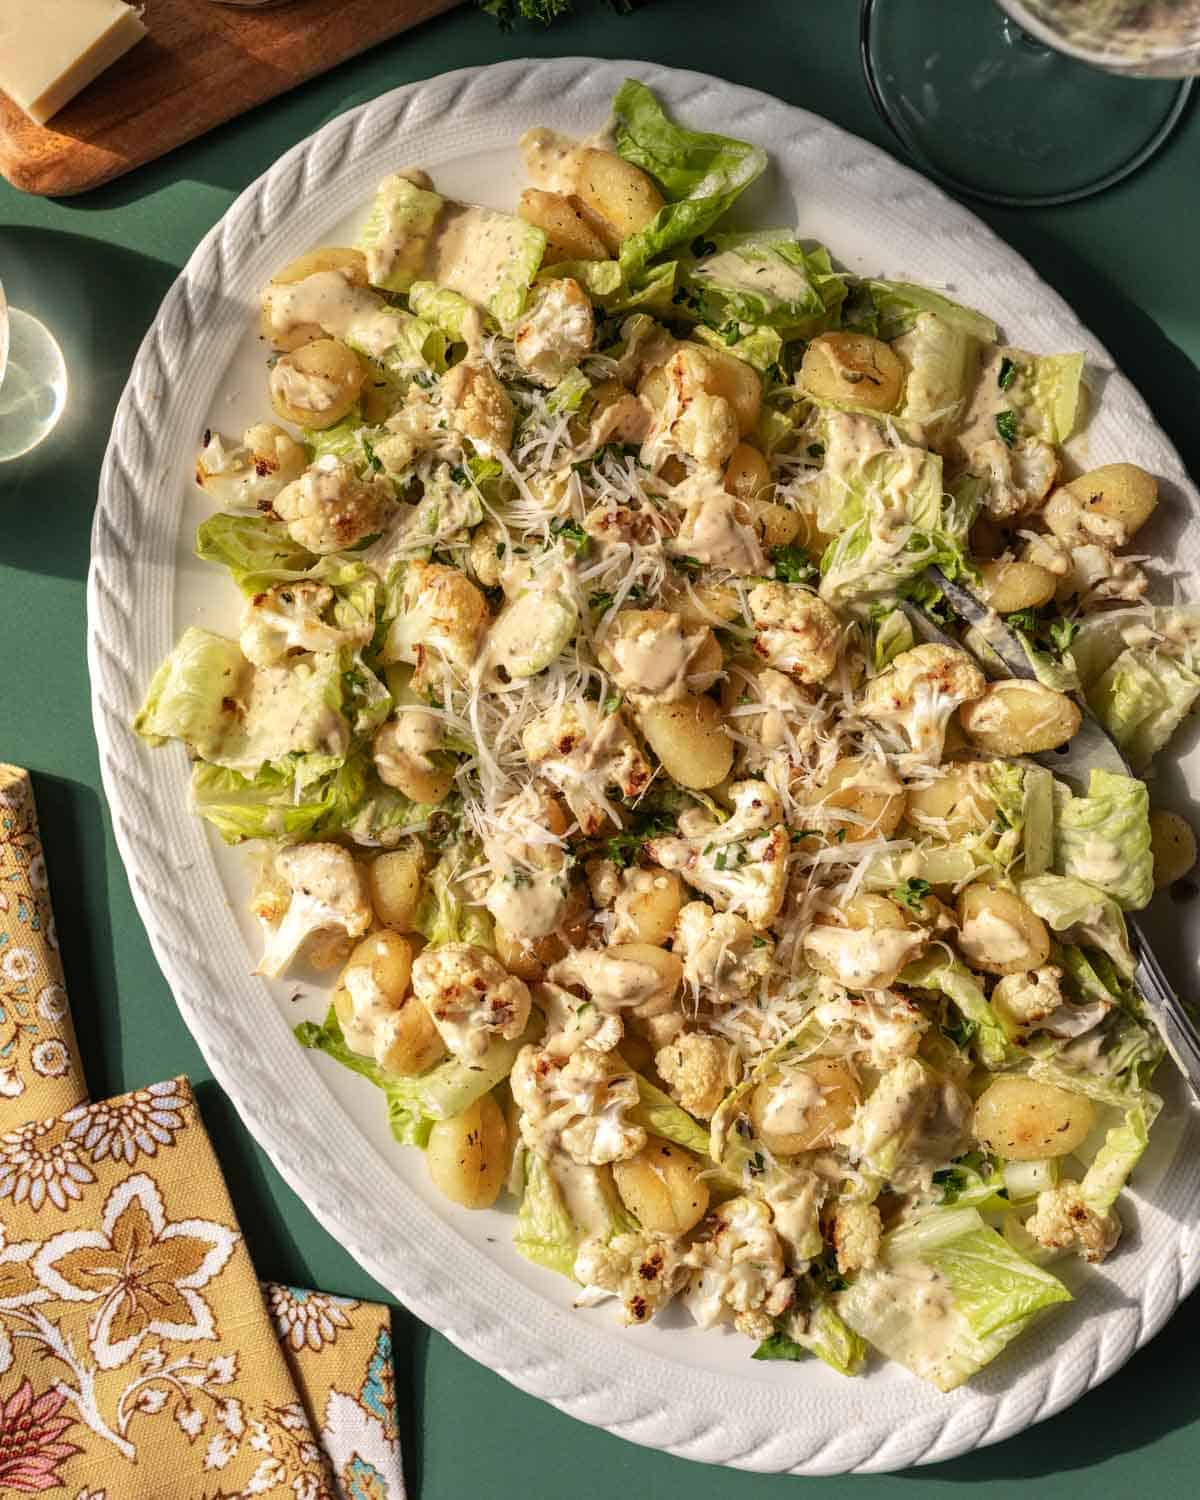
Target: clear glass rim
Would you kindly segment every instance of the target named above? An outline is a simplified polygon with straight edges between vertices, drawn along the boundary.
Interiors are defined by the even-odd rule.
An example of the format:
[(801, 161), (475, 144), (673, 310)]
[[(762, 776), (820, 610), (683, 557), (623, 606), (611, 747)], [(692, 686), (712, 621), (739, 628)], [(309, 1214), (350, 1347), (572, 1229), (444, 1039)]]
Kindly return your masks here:
[(0, 383), (2, 385), (7, 368), (10, 342), (10, 321), (7, 301), (2, 280), (0, 280)]
[(1084, 64), (1123, 76), (1154, 76), (1171, 77), (1172, 67), (1190, 62), (1194, 68), (1198, 56), (1196, 46), (1187, 46), (1174, 51), (1147, 55), (1139, 60), (1122, 60), (1121, 55), (1092, 51), (1068, 40), (1045, 21), (1027, 10), (1022, 0), (994, 0), (1016, 25), (1045, 45)]
[[(1041, 194), (1032, 192), (1008, 194), (976, 186), (943, 171), (930, 162), (919, 143), (896, 118), (888, 104), (873, 62), (871, 44), (873, 19), (879, 0), (861, 0), (859, 32), (860, 61), (872, 102), (878, 115), (907, 152), (918, 170), (952, 193), (1002, 207), (1034, 207), (1062, 205), (1086, 199), (1108, 190), (1145, 165), (1161, 148), (1174, 132), (1192, 95), (1195, 78), (1179, 79), (1175, 99), (1155, 132), (1126, 160), (1088, 183), (1065, 191)], [(1068, 49), (1047, 40), (1053, 50), (1067, 55)], [(1072, 57), (1076, 61), (1091, 62), (1085, 58)]]

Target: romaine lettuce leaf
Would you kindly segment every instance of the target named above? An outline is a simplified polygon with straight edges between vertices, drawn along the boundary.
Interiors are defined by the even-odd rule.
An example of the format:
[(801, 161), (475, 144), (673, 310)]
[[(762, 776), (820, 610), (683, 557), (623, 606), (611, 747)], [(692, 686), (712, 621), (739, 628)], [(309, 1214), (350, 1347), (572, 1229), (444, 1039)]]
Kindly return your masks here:
[(193, 767), (191, 791), (194, 810), (217, 829), (226, 843), (235, 844), (249, 839), (297, 837), (345, 829), (361, 805), (367, 783), (367, 772), (363, 756), (353, 756), (340, 765), (335, 758), (320, 755), (294, 756), (261, 767), (252, 778), (228, 768), (200, 761)]
[(457, 878), (460, 872), (468, 867), (465, 855), (456, 845), (444, 853), (427, 877), (415, 921), (416, 928), (431, 944), (438, 946), (450, 942), (472, 943), (494, 952), (493, 921), (489, 912), (483, 906), (469, 905), (463, 900)]
[(411, 285), (408, 292), (409, 307), (420, 321), (437, 329), (453, 343), (467, 343), (480, 313), (467, 298), (456, 291), (439, 287), (429, 280), (418, 280)]
[[(995, 324), (984, 315), (954, 302), (931, 289), (910, 282), (871, 279), (853, 284), (855, 293), (865, 291), (876, 320), (875, 327), (869, 330), (888, 342), (911, 331), (922, 313), (933, 313), (945, 323), (976, 339), (991, 343), (996, 340), (998, 331)], [(858, 314), (862, 313), (863, 299), (859, 296), (856, 300)]]
[(797, 1361), (814, 1354), (840, 1374), (852, 1376), (859, 1374), (866, 1355), (866, 1343), (842, 1319), (828, 1296), (815, 1296), (809, 1303), (784, 1317), (778, 1330), (759, 1344), (751, 1358), (765, 1361), (780, 1360)]
[(615, 139), (617, 153), (655, 178), (667, 201), (650, 225), (623, 241), (619, 258), (627, 277), (667, 250), (690, 241), (709, 230), (739, 196), (766, 169), (767, 153), (758, 147), (723, 136), (686, 130), (670, 121), (650, 90), (637, 80), (626, 80), (612, 100), (616, 120)]
[(1095, 886), (1077, 878), (1052, 874), (1020, 879), (1017, 892), (1025, 903), (1067, 942), (1098, 948), (1109, 956), (1121, 974), (1127, 978), (1133, 974), (1134, 961), (1121, 911), (1116, 902)]
[(675, 302), (678, 264), (674, 261), (643, 267), (628, 275), (620, 263), (614, 260), (560, 262), (539, 272), (539, 280), (568, 277), (577, 281), (587, 292), (591, 300), (610, 316), (638, 309), (646, 309), (675, 318), (679, 310)]
[(212, 758), (238, 724), (238, 703), (253, 669), (242, 655), (237, 643), (198, 627), (189, 627), (155, 674), (131, 727), (155, 747), (177, 737), (199, 757)]
[(573, 1268), (581, 1236), (565, 1206), (561, 1193), (544, 1159), (528, 1150), (525, 1154), (525, 1180), (514, 1237), (514, 1246), (524, 1258), (573, 1280)]
[(1200, 698), (1200, 676), (1191, 663), (1154, 649), (1126, 648), (1116, 658), (1104, 673), (1087, 688), (1086, 695), (1090, 707), (1116, 742), (1135, 771), (1144, 770), (1177, 729)]
[(834, 1298), (837, 1310), (849, 1326), (885, 1354), (944, 1391), (953, 1390), (999, 1354), (1038, 1310), (1072, 1298), (1055, 1276), (1025, 1259), (1000, 1234), (986, 1225), (976, 1209), (942, 1209), (884, 1237), (882, 1265), (859, 1276), (854, 1285)]
[(984, 1065), (995, 1068), (1003, 1064), (1007, 1054), (1006, 1034), (977, 979), (965, 965), (949, 956), (943, 948), (936, 946), (921, 958), (906, 966), (900, 973), (898, 983), (908, 987), (935, 990), (945, 995), (964, 1018), (977, 1028), (973, 1039)]
[(922, 312), (916, 316), (913, 328), (895, 341), (894, 348), (907, 368), (903, 400), (894, 418), (899, 426), (914, 442), (938, 449), (959, 424), (977, 372), (979, 341), (970, 332), (932, 312)]
[(216, 513), (201, 524), (196, 535), (196, 555), (203, 560), (218, 562), (228, 569), (237, 587), (246, 595), (261, 592), (273, 583), (306, 577), (318, 559), (292, 539), (284, 523), (259, 515), (237, 515)]
[(778, 366), (783, 353), (783, 340), (777, 331), (769, 327), (752, 328), (740, 333), (741, 325), (730, 325), (731, 337), (705, 325), (698, 325), (693, 332), (697, 340), (717, 349), (723, 350), (746, 362), (763, 374)]
[(845, 279), (834, 271), (828, 250), (818, 244), (806, 249), (790, 230), (770, 230), (747, 234), (715, 234), (701, 240), (702, 254), (693, 253), (680, 260), (680, 284), (684, 291), (677, 315), (694, 318), (721, 331), (728, 325), (775, 329), (783, 340), (807, 338), (834, 324), (846, 289)]
[(1055, 784), (1055, 844), (1054, 867), (1056, 873), (1089, 882), (1113, 898), (1126, 910), (1137, 910), (1147, 905), (1153, 894), (1153, 860), (1150, 849), (1149, 796), (1143, 781), (1093, 768), (1086, 797), (1074, 797), (1062, 783)]
[(403, 176), (393, 174), (384, 178), (377, 189), (368, 218), (356, 240), (356, 247), (366, 254), (370, 283), (393, 292), (406, 292), (423, 271), (431, 239), (445, 201), (440, 195), (420, 188)]
[(710, 1132), (665, 1093), (640, 1074), (635, 1073), (639, 1096), (638, 1104), (629, 1114), (630, 1120), (650, 1133), (679, 1145), (703, 1158), (708, 1157), (710, 1149)]
[(1081, 1195), (1090, 1208), (1099, 1213), (1106, 1213), (1111, 1209), (1148, 1144), (1150, 1129), (1161, 1106), (1156, 1096), (1149, 1094), (1128, 1109), (1122, 1123), (1109, 1129), (1102, 1146), (1086, 1171), (1080, 1183)]

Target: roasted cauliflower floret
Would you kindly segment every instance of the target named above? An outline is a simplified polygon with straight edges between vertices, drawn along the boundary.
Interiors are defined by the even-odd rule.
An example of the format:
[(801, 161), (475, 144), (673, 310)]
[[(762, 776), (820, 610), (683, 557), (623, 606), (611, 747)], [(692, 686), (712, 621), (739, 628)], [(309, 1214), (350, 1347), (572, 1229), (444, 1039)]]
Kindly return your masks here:
[(402, 590), (401, 613), (391, 622), (383, 653), (384, 661), (414, 663), (418, 669), (415, 687), (428, 678), (437, 662), (445, 663), (460, 678), (466, 677), (477, 656), (482, 633), (488, 618), (487, 603), (479, 589), (457, 568), (415, 561), (408, 563)]
[(785, 895), (790, 836), (781, 822), (782, 810), (778, 794), (764, 782), (750, 781), (735, 784), (730, 790), (737, 811), (726, 823), (683, 837), (651, 839), (646, 846), (648, 856), (664, 868), (677, 871), (688, 884), (712, 898), (720, 910), (743, 915), (754, 928), (765, 928), (779, 911)]
[(686, 633), (679, 614), (661, 610), (623, 610), (618, 613), (603, 637), (597, 643), (597, 658), (619, 688), (635, 698), (644, 697), (660, 702), (679, 701), (690, 691), (703, 691), (711, 685), (715, 674), (712, 667), (719, 671), (721, 655), (711, 629), (704, 627)]
[(681, 1107), (699, 1118), (710, 1119), (724, 1096), (737, 1083), (740, 1067), (737, 1051), (728, 1041), (699, 1032), (687, 1032), (658, 1051), (655, 1058), (656, 1069), (666, 1084), (671, 1095)]
[(291, 538), (312, 553), (323, 555), (345, 550), (369, 536), (382, 534), (397, 508), (390, 483), (379, 477), (360, 478), (352, 463), (326, 454), (276, 495), (271, 506), (277, 516), (285, 522)]
[(482, 948), (467, 943), (450, 943), (424, 949), (412, 963), (412, 986), (415, 996), (424, 1004), (448, 1049), (468, 1062), (478, 1059), (486, 1050), (494, 1034), (510, 1040), (520, 1036), (529, 1020), (531, 1000), (528, 988)]
[(761, 1341), (773, 1331), (773, 1320), (787, 1310), (794, 1293), (794, 1282), (786, 1273), (783, 1249), (766, 1203), (739, 1196), (721, 1205), (711, 1217), (712, 1238), (694, 1243), (683, 1258), (693, 1271), (683, 1298), (696, 1322), (705, 1329), (731, 1317), (736, 1330)]
[(726, 397), (709, 393), (705, 388), (711, 379), (710, 367), (702, 351), (680, 344), (662, 367), (663, 400), (655, 418), (646, 446), (655, 460), (669, 453), (679, 453), (691, 458), (703, 467), (715, 469), (724, 464), (739, 441), (739, 417)]
[(196, 483), (224, 509), (257, 509), (272, 502), (285, 486), (300, 478), (307, 465), (306, 449), (281, 428), (272, 424), (255, 424), (245, 431), (241, 444), (227, 444), (220, 434), (208, 431), (204, 446), (197, 456)]
[(640, 1232), (621, 1234), (606, 1242), (598, 1237), (585, 1240), (579, 1248), (573, 1268), (573, 1276), (585, 1288), (580, 1302), (589, 1302), (603, 1293), (618, 1296), (624, 1304), (624, 1321), (627, 1325), (647, 1323), (682, 1289), (688, 1279), (689, 1269), (683, 1258), (683, 1247), (681, 1241), (658, 1235)]
[(899, 990), (879, 990), (866, 994), (849, 995), (844, 988), (831, 980), (821, 980), (818, 1002), (813, 1011), (814, 1018), (828, 1033), (832, 1044), (849, 1054), (861, 1053), (873, 1068), (885, 1071), (900, 1059), (914, 1057), (931, 1022), (917, 1002)]
[(804, 683), (823, 683), (836, 669), (842, 636), (842, 628), (834, 612), (815, 594), (799, 585), (769, 582), (757, 586), (750, 591), (748, 602), (755, 631), (754, 651), (771, 666)]
[(648, 784), (653, 771), (633, 738), (620, 710), (605, 715), (597, 704), (581, 701), (550, 709), (528, 724), (522, 732), (522, 744), (531, 765), (545, 778), (558, 787), (585, 835), (596, 834), (608, 818), (620, 826), (620, 816), (608, 799), (607, 788), (615, 785), (625, 798), (636, 798)]
[(594, 317), (591, 302), (577, 282), (570, 278), (556, 278), (534, 286), (526, 310), (512, 333), (516, 361), (537, 384), (547, 387), (556, 386), (591, 350), (594, 336)]
[(524, 944), (545, 937), (559, 928), (570, 893), (568, 857), (561, 838), (568, 824), (560, 803), (541, 787), (531, 782), (518, 794), (497, 807), (483, 838), (484, 850), (491, 868), (484, 904), (504, 929)]
[(443, 404), (453, 430), (470, 440), (480, 454), (487, 457), (498, 451), (509, 453), (513, 441), (514, 411), (511, 399), (493, 370), (488, 365), (467, 360), (446, 371), (440, 382)]
[(1010, 447), (997, 437), (984, 443), (971, 454), (970, 471), (988, 481), (983, 496), (983, 508), (993, 519), (1005, 521), (1034, 512), (1053, 487), (1058, 471), (1058, 460), (1054, 448), (1040, 439), (1026, 438)]
[(838, 1270), (844, 1275), (870, 1269), (878, 1262), (882, 1233), (882, 1222), (879, 1210), (875, 1205), (851, 1200), (841, 1200), (834, 1209), (831, 1218), (831, 1234), (836, 1254)]
[(650, 1016), (670, 1008), (678, 989), (680, 969), (665, 954), (661, 965), (649, 962), (642, 944), (630, 949), (617, 945), (606, 949), (579, 948), (570, 952), (549, 970), (549, 978), (557, 984), (581, 986), (600, 1010), (613, 1013), (625, 1009), (642, 1016)]
[(619, 1013), (602, 1011), (593, 1001), (581, 999), (569, 990), (551, 982), (542, 982), (534, 986), (533, 999), (546, 1018), (546, 1033), (542, 1043), (543, 1049), (557, 1060), (564, 1061), (582, 1048), (604, 1053), (611, 1052), (620, 1045), (624, 1035), (623, 1023)]
[(1114, 1249), (1121, 1235), (1122, 1226), (1115, 1212), (1100, 1213), (1088, 1206), (1082, 1196), (1079, 1183), (1063, 1178), (1056, 1186), (1044, 1190), (1039, 1194), (1034, 1214), (1027, 1220), (1024, 1227), (1040, 1245), (1052, 1250), (1074, 1250), (1090, 1263), (1100, 1263)]
[(969, 654), (955, 647), (937, 644), (922, 644), (899, 654), (889, 668), (868, 683), (861, 704), (862, 714), (876, 722), (903, 730), (915, 755), (940, 762), (948, 721), (957, 708), (982, 697), (988, 682)]
[(1064, 1039), (1081, 1036), (1101, 1022), (1112, 1007), (1111, 1001), (1097, 1000), (1081, 1005), (1073, 1003), (1064, 996), (1062, 989), (1063, 970), (1053, 964), (1038, 969), (1005, 975), (998, 980), (991, 996), (992, 1007), (1008, 1034), (1017, 1039), (1024, 1039), (1040, 1030)]
[(882, 990), (894, 983), (901, 970), (920, 955), (928, 945), (929, 935), (923, 928), (856, 926), (833, 921), (816, 923), (806, 931), (801, 942), (805, 958), (816, 969), (852, 991)]
[(720, 1005), (743, 1001), (756, 994), (772, 966), (774, 954), (773, 945), (758, 935), (748, 921), (730, 912), (717, 912), (705, 902), (690, 902), (679, 911), (672, 949), (683, 959), (685, 981), (694, 993)]
[(274, 978), (284, 973), (310, 937), (336, 929), (351, 939), (362, 936), (369, 929), (373, 916), (365, 875), (346, 850), (335, 844), (314, 842), (282, 848), (275, 856), (251, 905), (264, 931), (264, 951), (255, 973)]
[(373, 621), (348, 629), (325, 623), (323, 616), (334, 600), (333, 589), (307, 579), (295, 582), (277, 584), (247, 600), (241, 615), (239, 642), (243, 655), (258, 667), (274, 666), (293, 652), (330, 652), (345, 646), (364, 646), (373, 634)]
[(634, 1157), (647, 1144), (646, 1130), (628, 1120), (627, 1113), (639, 1103), (636, 1077), (608, 1055), (586, 1047), (575, 1052), (565, 1061), (548, 1050), (526, 1045), (518, 1055), (509, 1079), (514, 1099), (522, 1112), (520, 1126), (526, 1147), (547, 1158), (561, 1149), (578, 1165), (604, 1165)]

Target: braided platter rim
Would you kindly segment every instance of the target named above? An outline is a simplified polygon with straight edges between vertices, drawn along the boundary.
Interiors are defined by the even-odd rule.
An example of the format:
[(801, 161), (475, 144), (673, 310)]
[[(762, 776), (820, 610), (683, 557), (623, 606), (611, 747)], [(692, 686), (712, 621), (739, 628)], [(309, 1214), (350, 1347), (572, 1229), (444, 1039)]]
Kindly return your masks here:
[[(352, 164), (384, 151), (399, 165), (413, 132), (461, 131), (464, 123), (523, 108), (529, 124), (541, 123), (546, 100), (596, 101), (596, 124), (623, 77), (640, 76), (683, 121), (764, 142), (788, 184), (818, 160), (834, 191), (852, 193), (906, 224), (932, 226), (940, 254), (969, 266), (1003, 324), (1006, 301), (1025, 344), (1044, 350), (1083, 349), (1103, 383), (1103, 407), (1116, 443), (1165, 478), (1168, 495), (1189, 515), (1200, 509), (1177, 456), (1137, 394), (1062, 299), (971, 213), (882, 151), (805, 111), (705, 75), (640, 63), (561, 58), (466, 69), (400, 88), (339, 116), (290, 151), (241, 195), (199, 246), (166, 297), (139, 351), (115, 417), (100, 484), (88, 585), (88, 654), (95, 730), (116, 841), (155, 954), (187, 1025), (248, 1128), (324, 1227), (411, 1311), (519, 1388), (629, 1440), (691, 1459), (761, 1471), (818, 1474), (890, 1471), (953, 1457), (1005, 1438), (1059, 1411), (1113, 1372), (1160, 1328), (1200, 1277), (1200, 1225), (1155, 1206), (1200, 1197), (1200, 1150), (1176, 1149), (1155, 1192), (1137, 1203), (1142, 1232), (1132, 1249), (1137, 1276), (1079, 1323), (1030, 1331), (1028, 1352), (1003, 1359), (971, 1387), (945, 1397), (916, 1382), (880, 1384), (876, 1375), (828, 1386), (791, 1365), (789, 1381), (773, 1369), (711, 1370), (637, 1346), (637, 1332), (597, 1326), (515, 1280), (429, 1208), (360, 1135), (309, 1054), (292, 1043), (285, 1024), (240, 963), (242, 944), (221, 895), (207, 838), (186, 809), (187, 763), (178, 746), (149, 755), (128, 726), (148, 681), (141, 620), (171, 621), (175, 543), (184, 505), (159, 437), (180, 422), (189, 387), (220, 354), (230, 324), (246, 314), (228, 290), (245, 258), (264, 254), (285, 217), (300, 233)], [(1187, 1144), (1200, 1145), (1200, 1126), (1186, 1122)]]

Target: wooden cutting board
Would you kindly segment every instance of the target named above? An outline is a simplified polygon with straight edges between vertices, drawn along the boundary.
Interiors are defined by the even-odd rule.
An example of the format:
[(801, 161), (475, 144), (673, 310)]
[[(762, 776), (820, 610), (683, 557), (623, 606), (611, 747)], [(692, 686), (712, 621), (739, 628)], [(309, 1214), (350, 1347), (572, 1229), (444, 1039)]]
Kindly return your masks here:
[(38, 126), (0, 92), (0, 173), (23, 191), (50, 196), (75, 195), (117, 177), (392, 36), (452, 7), (460, 0), (292, 0), (291, 4), (259, 11), (224, 6), (208, 0), (145, 0), (144, 17), (150, 34), (66, 106), (47, 126)]

